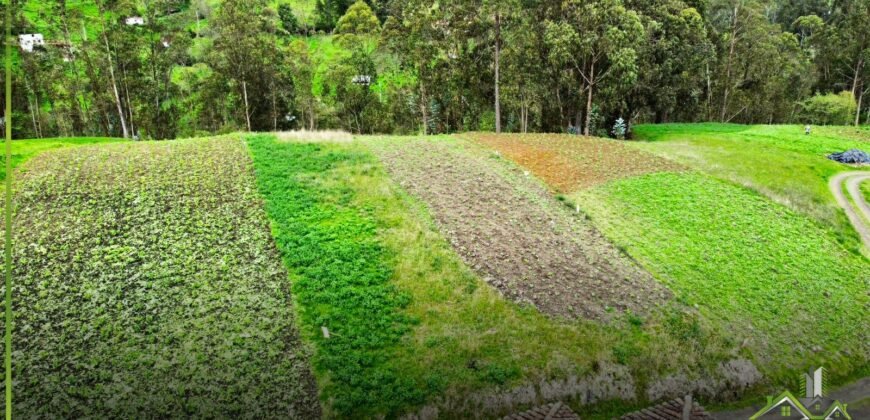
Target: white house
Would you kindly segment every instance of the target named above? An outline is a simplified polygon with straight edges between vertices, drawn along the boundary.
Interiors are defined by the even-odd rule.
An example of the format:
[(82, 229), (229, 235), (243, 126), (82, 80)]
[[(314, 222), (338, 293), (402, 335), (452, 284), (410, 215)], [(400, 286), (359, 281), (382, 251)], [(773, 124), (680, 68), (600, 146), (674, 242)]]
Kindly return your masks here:
[(144, 25), (144, 18), (139, 16), (133, 16), (131, 17), (127, 17), (125, 20), (125, 24), (129, 26), (139, 26)]
[(357, 75), (352, 78), (352, 83), (356, 84), (365, 85), (370, 85), (372, 82), (372, 77), (369, 75)]
[(26, 52), (33, 52), (35, 48), (44, 47), (45, 43), (43, 35), (38, 33), (36, 34), (25, 34), (19, 35), (19, 43), (22, 50)]

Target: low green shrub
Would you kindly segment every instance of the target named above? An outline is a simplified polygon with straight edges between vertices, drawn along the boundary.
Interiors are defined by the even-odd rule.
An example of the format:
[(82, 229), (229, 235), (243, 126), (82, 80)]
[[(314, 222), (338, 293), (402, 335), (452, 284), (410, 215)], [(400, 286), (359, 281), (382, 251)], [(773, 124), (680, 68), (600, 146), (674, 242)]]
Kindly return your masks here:
[(819, 125), (847, 125), (854, 121), (857, 105), (855, 98), (850, 92), (845, 91), (837, 94), (816, 95), (802, 103), (802, 116), (808, 122)]

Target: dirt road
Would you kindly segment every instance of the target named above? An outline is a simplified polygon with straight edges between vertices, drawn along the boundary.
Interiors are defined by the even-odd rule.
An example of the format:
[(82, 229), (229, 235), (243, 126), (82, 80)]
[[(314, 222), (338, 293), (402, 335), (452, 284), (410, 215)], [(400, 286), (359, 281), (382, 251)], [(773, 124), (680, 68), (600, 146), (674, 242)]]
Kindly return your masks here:
[[(870, 218), (870, 207), (860, 190), (860, 184), (870, 178), (870, 172), (846, 172), (837, 175), (831, 179), (829, 186), (839, 205), (842, 207), (861, 238), (867, 250), (870, 250)], [(847, 197), (851, 196), (852, 201)], [(846, 188), (844, 193), (844, 183)]]

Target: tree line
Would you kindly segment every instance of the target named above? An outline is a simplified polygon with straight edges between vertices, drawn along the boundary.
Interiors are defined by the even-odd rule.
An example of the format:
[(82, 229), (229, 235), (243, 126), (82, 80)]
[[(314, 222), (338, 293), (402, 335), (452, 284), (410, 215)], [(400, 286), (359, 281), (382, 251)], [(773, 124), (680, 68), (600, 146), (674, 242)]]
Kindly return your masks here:
[(42, 33), (46, 43), (32, 52), (18, 50), (13, 71), (14, 137), (97, 136), (161, 139), (225, 132), (339, 128), (359, 133), (445, 133), (470, 130), (567, 132), (610, 136), (615, 122), (693, 122), (857, 124), (870, 122), (870, 64), (870, 2), (862, 0), (461, 0), (446, 2), (431, 0), (315, 0), (312, 16), (299, 16), (290, 5), (267, 0), (91, 0), (69, 4), (64, 0), (30, 0), (15, 7), (15, 34)]

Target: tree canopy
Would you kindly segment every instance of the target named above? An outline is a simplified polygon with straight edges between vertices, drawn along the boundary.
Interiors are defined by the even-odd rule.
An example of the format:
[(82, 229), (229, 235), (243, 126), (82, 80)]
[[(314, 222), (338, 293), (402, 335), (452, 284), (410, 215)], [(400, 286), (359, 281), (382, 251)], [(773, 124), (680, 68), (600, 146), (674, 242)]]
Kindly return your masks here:
[[(439, 133), (475, 130), (575, 132), (606, 136), (619, 118), (626, 123), (628, 134), (637, 122), (694, 121), (769, 123), (834, 121), (817, 116), (844, 100), (841, 91), (851, 96), (854, 107), (838, 107), (837, 122), (848, 109), (850, 125), (869, 122), (870, 3), (861, 0), (461, 0), (446, 2), (431, 0), (313, 0), (308, 7), (302, 2), (251, 0), (142, 0), (65, 2), (28, 0), (15, 10), (15, 34), (42, 33), (47, 45), (32, 52), (18, 50), (14, 72), (14, 135), (18, 138), (83, 135), (122, 136), (160, 139), (226, 131), (338, 128), (364, 133)], [(144, 24), (126, 24), (130, 16), (142, 16)]]

